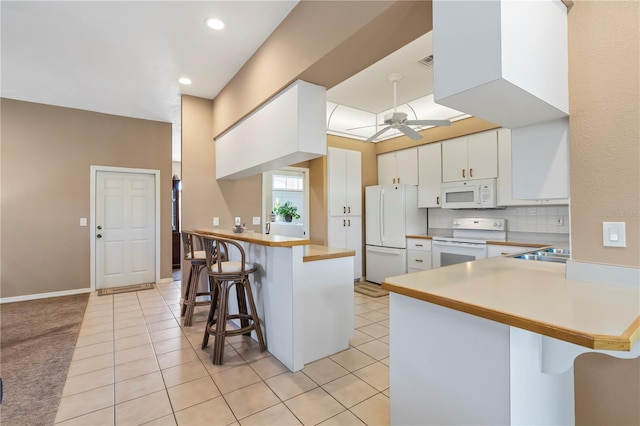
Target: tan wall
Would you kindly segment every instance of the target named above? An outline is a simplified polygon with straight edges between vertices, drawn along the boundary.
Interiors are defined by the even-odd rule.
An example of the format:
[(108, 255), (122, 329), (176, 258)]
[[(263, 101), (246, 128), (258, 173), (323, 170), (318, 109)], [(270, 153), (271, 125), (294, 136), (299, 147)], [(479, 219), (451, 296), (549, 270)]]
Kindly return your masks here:
[(211, 228), (214, 215), (220, 218), (220, 227), (230, 229), (234, 224), (234, 217), (239, 216), (248, 227), (260, 232), (262, 227), (250, 225), (253, 216), (262, 217), (262, 193), (261, 175), (238, 180), (215, 180), (215, 146), (212, 135), (212, 101), (190, 96), (182, 96), (182, 230), (190, 230), (201, 228)]
[(330, 88), (426, 33), (432, 29), (431, 1), (320, 1), (311, 0), (300, 2), (214, 100), (213, 121), (213, 135), (216, 137), (296, 79), (300, 79)]
[[(569, 13), (569, 79), (570, 113), (571, 191), (571, 246), (573, 259), (588, 262), (640, 267), (640, 64), (638, 42), (640, 38), (640, 1), (623, 1), (607, 2), (578, 0)], [(603, 247), (602, 240), (602, 221), (626, 222), (627, 248)]]
[(172, 274), (171, 249), (171, 124), (123, 117), (33, 103), (2, 99), (1, 103), (2, 223), (2, 274), (0, 286), (2, 298), (86, 288), (90, 286), (90, 226), (79, 227), (80, 217), (90, 218), (90, 165), (153, 169), (160, 169), (161, 201), (161, 278), (170, 278)]

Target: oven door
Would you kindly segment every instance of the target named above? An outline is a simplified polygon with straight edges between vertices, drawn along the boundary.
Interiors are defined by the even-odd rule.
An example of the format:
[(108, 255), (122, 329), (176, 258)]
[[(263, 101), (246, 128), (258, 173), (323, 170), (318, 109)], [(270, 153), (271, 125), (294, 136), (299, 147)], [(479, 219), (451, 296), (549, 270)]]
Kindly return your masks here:
[(487, 258), (487, 249), (485, 243), (476, 243), (438, 240), (434, 239), (432, 243), (432, 266), (433, 268), (482, 259)]

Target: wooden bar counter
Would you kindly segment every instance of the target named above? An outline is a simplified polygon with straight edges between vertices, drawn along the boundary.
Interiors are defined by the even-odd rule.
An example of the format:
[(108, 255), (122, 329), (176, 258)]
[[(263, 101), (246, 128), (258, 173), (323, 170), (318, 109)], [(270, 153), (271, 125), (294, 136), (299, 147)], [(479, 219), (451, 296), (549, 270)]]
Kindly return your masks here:
[[(293, 372), (300, 370), (306, 364), (349, 348), (349, 339), (354, 335), (354, 251), (309, 244), (310, 240), (304, 239), (251, 232), (235, 233), (230, 230), (215, 228), (195, 229), (199, 234), (216, 236), (236, 240), (242, 244), (247, 256), (247, 262), (256, 264), (259, 268), (251, 277), (251, 284), (268, 351)], [(232, 296), (230, 302), (236, 299)]]

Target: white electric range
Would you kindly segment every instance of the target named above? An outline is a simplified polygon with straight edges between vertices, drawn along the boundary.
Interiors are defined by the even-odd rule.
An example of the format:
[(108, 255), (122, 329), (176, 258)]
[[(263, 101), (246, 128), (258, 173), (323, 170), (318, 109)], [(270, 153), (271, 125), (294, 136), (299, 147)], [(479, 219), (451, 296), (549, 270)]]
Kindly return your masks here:
[(432, 237), (432, 267), (434, 268), (486, 258), (487, 256), (487, 241), (504, 241), (506, 238), (506, 219), (484, 218), (458, 218), (453, 221), (453, 237)]

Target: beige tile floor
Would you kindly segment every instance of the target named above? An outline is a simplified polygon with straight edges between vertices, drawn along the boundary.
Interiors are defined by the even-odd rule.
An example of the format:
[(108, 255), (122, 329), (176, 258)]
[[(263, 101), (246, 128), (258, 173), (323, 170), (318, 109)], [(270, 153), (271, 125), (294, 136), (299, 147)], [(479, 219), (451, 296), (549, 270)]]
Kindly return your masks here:
[(211, 362), (211, 343), (205, 351), (201, 347), (206, 310), (198, 308), (191, 327), (182, 327), (180, 317), (180, 281), (157, 285), (156, 289), (110, 296), (91, 294), (56, 417), (56, 425), (326, 425), (389, 425), (389, 373), (388, 296), (377, 299), (355, 293), (355, 333), (348, 350), (306, 365), (302, 371), (292, 373), (267, 352), (261, 353), (253, 340), (240, 336), (227, 339), (223, 366), (214, 366)]

